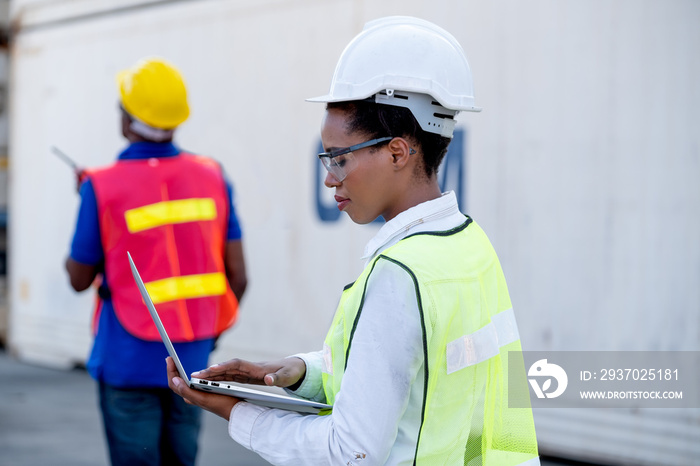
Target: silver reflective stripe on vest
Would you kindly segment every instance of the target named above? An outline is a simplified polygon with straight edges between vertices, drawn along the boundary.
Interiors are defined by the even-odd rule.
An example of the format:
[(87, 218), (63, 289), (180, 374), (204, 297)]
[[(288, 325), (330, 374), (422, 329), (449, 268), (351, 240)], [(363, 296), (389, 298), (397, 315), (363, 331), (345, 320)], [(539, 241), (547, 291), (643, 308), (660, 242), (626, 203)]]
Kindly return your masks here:
[(499, 347), (505, 346), (520, 339), (517, 325), (512, 307), (511, 309), (501, 312), (492, 317), (492, 323), (495, 325), (499, 343)]
[(512, 308), (494, 315), (491, 322), (475, 332), (461, 337), (447, 344), (446, 353), (447, 373), (449, 374), (484, 361), (499, 354), (500, 348), (520, 339)]
[(322, 371), (328, 374), (333, 375), (333, 371), (332, 352), (331, 348), (328, 344), (324, 342), (323, 347), (323, 360)]

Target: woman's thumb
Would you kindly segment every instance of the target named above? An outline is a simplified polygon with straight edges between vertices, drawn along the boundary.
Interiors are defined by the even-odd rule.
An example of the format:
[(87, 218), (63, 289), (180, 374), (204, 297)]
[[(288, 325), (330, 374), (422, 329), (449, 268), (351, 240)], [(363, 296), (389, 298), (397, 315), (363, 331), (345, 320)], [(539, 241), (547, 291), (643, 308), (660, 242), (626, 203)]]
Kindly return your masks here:
[(264, 376), (264, 381), (267, 386), (274, 386), (278, 379), (277, 375), (275, 373), (271, 373)]

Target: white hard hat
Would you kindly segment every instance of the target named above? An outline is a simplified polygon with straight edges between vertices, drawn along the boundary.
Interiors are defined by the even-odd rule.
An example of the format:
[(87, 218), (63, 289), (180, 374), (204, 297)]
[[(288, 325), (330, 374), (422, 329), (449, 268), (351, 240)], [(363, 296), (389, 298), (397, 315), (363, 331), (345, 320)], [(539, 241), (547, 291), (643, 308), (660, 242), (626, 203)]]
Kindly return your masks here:
[(365, 99), (373, 97), (377, 103), (409, 108), (423, 130), (452, 138), (455, 115), (460, 111), (481, 111), (474, 104), (472, 75), (465, 54), (456, 39), (445, 30), (425, 20), (403, 16), (391, 16), (367, 22), (361, 33), (350, 42), (341, 55), (333, 76), (329, 94), (307, 100), (313, 102), (339, 102)]

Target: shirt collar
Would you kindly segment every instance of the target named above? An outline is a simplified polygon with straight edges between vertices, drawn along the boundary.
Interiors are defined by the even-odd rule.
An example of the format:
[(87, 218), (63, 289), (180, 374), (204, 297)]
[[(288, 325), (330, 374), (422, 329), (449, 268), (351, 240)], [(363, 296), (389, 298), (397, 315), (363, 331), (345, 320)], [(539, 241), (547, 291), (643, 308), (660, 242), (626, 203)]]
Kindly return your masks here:
[(435, 199), (421, 203), (402, 212), (388, 222), (384, 224), (375, 236), (366, 245), (362, 259), (366, 260), (372, 258), (385, 249), (418, 230), (423, 231), (431, 230), (428, 223), (454, 215), (462, 215), (459, 210), (457, 200), (454, 192), (450, 191)]
[(147, 141), (138, 142), (132, 143), (118, 155), (118, 159), (123, 160), (146, 159), (150, 158), (169, 157), (178, 155), (181, 151), (171, 142), (159, 143)]

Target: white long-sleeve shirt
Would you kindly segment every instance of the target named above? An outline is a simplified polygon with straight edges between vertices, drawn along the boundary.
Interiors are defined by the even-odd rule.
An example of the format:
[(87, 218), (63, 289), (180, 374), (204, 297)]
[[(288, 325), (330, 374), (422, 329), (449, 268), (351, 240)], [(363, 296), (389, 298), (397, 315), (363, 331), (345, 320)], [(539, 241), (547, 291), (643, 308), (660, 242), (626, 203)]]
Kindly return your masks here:
[[(401, 465), (413, 463), (420, 426), (423, 395), (423, 357), (421, 325), (414, 283), (405, 270), (390, 261), (379, 261), (369, 278), (362, 314), (357, 325), (342, 382), (341, 391), (337, 394), (332, 414), (327, 416), (305, 415), (284, 410), (264, 408), (244, 402), (237, 403), (232, 410), (229, 423), (229, 434), (236, 441), (276, 465)], [(406, 210), (384, 225), (366, 246), (363, 258), (368, 262), (404, 237), (417, 232), (449, 230), (462, 224), (467, 219), (459, 211), (454, 192), (448, 192), (441, 197)], [(305, 361), (307, 368), (304, 382), (294, 394), (317, 401), (325, 401), (321, 379), (323, 360), (322, 352), (297, 355)]]

